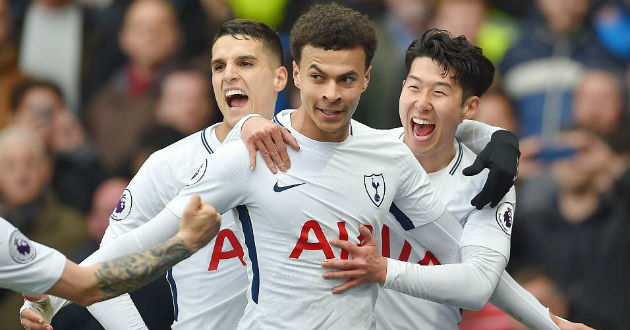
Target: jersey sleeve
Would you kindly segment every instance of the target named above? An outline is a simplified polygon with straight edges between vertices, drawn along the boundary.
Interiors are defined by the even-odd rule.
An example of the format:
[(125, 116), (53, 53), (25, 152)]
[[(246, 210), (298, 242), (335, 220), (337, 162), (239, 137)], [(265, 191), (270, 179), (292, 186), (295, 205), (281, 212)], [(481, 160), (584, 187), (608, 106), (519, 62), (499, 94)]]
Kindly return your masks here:
[(492, 134), (502, 129), (502, 128), (493, 126), (474, 120), (464, 120), (458, 127), (456, 131), (456, 138), (459, 140), (476, 154), (480, 153), (490, 141)]
[(427, 173), (420, 165), (409, 149), (398, 161), (400, 178), (401, 182), (394, 198), (390, 211), (394, 216), (399, 224), (406, 230), (410, 230), (428, 223), (432, 222), (441, 216), (445, 210), (445, 206), (441, 200), (439, 200), (435, 191), (431, 185)]
[(460, 241), (460, 246), (474, 246), (474, 245), (486, 247), (502, 254), (509, 261), (510, 249), (511, 231), (513, 226), (516, 198), (513, 186), (500, 203), (495, 207), (486, 207), (481, 210), (474, 209), (468, 217), (463, 229), (462, 235)]
[(504, 311), (526, 326), (531, 329), (559, 329), (557, 325), (552, 320), (549, 313), (549, 309), (541, 304), (533, 295), (522, 287), (505, 271), (501, 275), (500, 279), (490, 300), (492, 304)]
[(66, 261), (65, 256), (58, 251), (41, 244), (31, 241), (17, 229), (2, 219), (2, 225), (0, 225), (2, 240), (0, 247), (0, 286), (19, 292), (35, 295), (44, 293), (52, 287), (59, 279), (65, 267)]
[(236, 141), (227, 145), (208, 158), (208, 168), (212, 170), (208, 173), (197, 183), (184, 187), (175, 198), (168, 203), (166, 208), (181, 218), (182, 214), (192, 195), (199, 194), (203, 201), (213, 206), (218, 212), (222, 214), (241, 204), (251, 190), (253, 182), (253, 173), (249, 168), (249, 157), (248, 152), (244, 144), (240, 141)]

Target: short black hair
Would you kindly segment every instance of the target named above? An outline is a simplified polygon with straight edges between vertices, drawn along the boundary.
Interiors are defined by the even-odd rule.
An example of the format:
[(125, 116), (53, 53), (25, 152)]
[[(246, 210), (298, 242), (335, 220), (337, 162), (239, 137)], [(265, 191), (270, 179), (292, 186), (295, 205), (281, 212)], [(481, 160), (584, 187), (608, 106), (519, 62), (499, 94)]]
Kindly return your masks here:
[(228, 34), (236, 39), (246, 38), (245, 39), (251, 38), (253, 40), (262, 42), (264, 47), (268, 48), (276, 58), (281, 66), (284, 62), (284, 57), (282, 44), (279, 36), (272, 28), (265, 24), (257, 21), (244, 19), (235, 19), (222, 23), (220, 26), (212, 41), (213, 46), (219, 38)]
[(15, 112), (21, 104), (24, 98), (29, 91), (33, 89), (40, 88), (48, 89), (58, 96), (61, 102), (63, 103), (65, 102), (63, 93), (60, 87), (56, 84), (50, 81), (44, 80), (28, 79), (18, 84), (13, 90), (11, 97), (11, 111)]
[(406, 51), (405, 60), (407, 75), (415, 58), (422, 57), (428, 57), (440, 64), (443, 69), (443, 76), (448, 75), (450, 71), (454, 71), (453, 79), (460, 85), (463, 91), (462, 103), (470, 96), (474, 95), (481, 97), (492, 84), (494, 76), (495, 68), (491, 61), (482, 54), (482, 49), (471, 44), (464, 36), (452, 37), (448, 31), (437, 29), (430, 29), (424, 33), (422, 37), (413, 41)]
[(303, 47), (309, 45), (327, 50), (347, 50), (361, 45), (365, 53), (365, 66), (369, 67), (377, 47), (377, 41), (374, 26), (367, 16), (349, 8), (333, 3), (327, 4), (317, 4), (313, 6), (305, 13), (298, 18), (291, 31), (290, 41), (293, 58), (299, 63)]

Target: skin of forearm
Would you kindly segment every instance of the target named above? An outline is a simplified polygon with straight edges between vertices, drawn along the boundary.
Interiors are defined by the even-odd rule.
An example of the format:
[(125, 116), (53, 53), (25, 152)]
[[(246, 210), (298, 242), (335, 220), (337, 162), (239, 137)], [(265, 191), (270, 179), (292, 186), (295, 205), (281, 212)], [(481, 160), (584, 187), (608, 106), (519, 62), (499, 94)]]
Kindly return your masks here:
[(164, 243), (147, 251), (132, 254), (109, 261), (101, 263), (94, 274), (97, 280), (97, 284), (103, 299), (107, 299), (138, 288), (149, 283), (163, 274), (170, 268), (177, 263), (193, 254), (195, 252), (185, 244), (183, 240), (176, 236)]

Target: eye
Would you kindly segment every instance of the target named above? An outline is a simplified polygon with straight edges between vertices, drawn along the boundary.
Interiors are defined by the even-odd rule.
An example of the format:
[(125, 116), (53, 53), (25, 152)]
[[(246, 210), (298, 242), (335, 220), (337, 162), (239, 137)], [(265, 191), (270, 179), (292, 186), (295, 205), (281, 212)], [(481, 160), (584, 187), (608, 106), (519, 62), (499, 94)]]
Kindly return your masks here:
[(224, 69), (225, 67), (225, 65), (223, 64), (216, 64), (213, 66), (213, 70), (216, 71), (220, 71)]
[(446, 96), (446, 93), (442, 91), (438, 90), (434, 91), (434, 94), (442, 96)]
[(355, 81), (356, 81), (356, 79), (352, 77), (346, 76), (348, 77), (342, 77), (340, 80), (341, 83), (349, 84)]
[(241, 61), (240, 66), (242, 66), (246, 67), (253, 66), (253, 63), (246, 61), (242, 62)]
[(311, 74), (311, 78), (314, 80), (318, 81), (323, 79), (323, 77), (319, 74), (313, 73), (315, 74)]
[(418, 86), (414, 85), (409, 85), (408, 88), (409, 89), (416, 91), (419, 90)]

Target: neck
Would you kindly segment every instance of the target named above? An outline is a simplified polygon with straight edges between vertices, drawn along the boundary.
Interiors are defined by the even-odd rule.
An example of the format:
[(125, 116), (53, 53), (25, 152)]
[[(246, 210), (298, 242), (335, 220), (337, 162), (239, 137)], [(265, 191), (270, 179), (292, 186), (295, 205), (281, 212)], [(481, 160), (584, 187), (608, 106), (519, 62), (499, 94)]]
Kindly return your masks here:
[(232, 129), (234, 127), (225, 121), (222, 121), (215, 129), (215, 134), (219, 142), (223, 143), (223, 142), (226, 138), (228, 134)]
[(599, 196), (594, 190), (589, 190), (580, 192), (572, 191), (563, 192), (559, 195), (558, 202), (560, 212), (567, 222), (576, 224), (584, 222), (587, 219), (596, 211), (599, 204)]
[(421, 155), (415, 155), (417, 159), (427, 173), (432, 173), (440, 170), (446, 167), (452, 161), (455, 156), (455, 149), (452, 143), (444, 147), (439, 149), (432, 153)]
[(142, 63), (134, 62), (130, 62), (130, 66), (129, 69), (134, 76), (138, 79), (145, 81), (150, 81), (153, 77), (155, 72), (155, 68), (153, 66), (144, 64)]
[(306, 111), (300, 108), (291, 114), (291, 124), (293, 128), (303, 135), (311, 139), (322, 142), (341, 142), (345, 141), (349, 134), (349, 128), (350, 122), (335, 132), (330, 132), (324, 131), (318, 127), (316, 123), (312, 120)]

